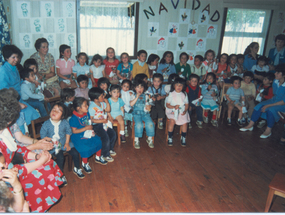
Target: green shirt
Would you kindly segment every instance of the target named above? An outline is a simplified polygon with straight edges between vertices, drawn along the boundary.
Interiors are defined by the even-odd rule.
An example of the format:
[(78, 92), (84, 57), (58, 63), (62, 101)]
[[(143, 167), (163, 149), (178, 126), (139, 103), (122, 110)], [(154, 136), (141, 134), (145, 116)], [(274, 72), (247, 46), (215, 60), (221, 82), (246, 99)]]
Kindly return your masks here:
[(190, 65), (186, 63), (186, 66), (182, 65), (183, 66), (180, 66), (180, 62), (175, 65), (176, 71), (177, 74), (181, 72), (182, 72), (182, 74), (186, 79), (187, 80), (188, 80), (190, 75), (191, 75), (191, 70)]

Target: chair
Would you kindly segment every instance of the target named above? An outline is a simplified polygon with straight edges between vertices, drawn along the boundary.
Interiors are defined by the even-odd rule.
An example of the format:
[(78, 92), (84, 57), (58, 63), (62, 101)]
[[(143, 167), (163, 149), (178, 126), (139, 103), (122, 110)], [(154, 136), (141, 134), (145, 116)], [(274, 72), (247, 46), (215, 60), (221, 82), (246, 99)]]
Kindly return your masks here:
[(267, 199), (265, 208), (265, 212), (269, 212), (270, 208), (272, 204), (274, 195), (281, 196), (279, 197), (285, 198), (285, 175), (284, 175), (280, 173), (276, 173), (276, 174), (269, 185), (269, 190)]
[[(42, 117), (35, 120), (33, 120), (31, 121), (32, 137), (35, 139), (40, 139), (40, 130), (43, 123), (49, 119), (49, 116), (45, 116), (47, 117)], [(65, 158), (67, 155), (68, 161), (68, 170), (71, 171), (72, 171), (72, 157), (69, 153), (65, 152), (63, 152)]]
[(116, 127), (117, 127), (117, 135), (118, 137), (117, 138), (119, 147), (121, 145), (120, 132), (120, 125), (117, 120), (113, 120), (113, 121), (112, 125)]
[[(170, 119), (167, 118), (166, 121), (165, 131), (166, 139), (166, 143), (168, 143), (168, 126)], [(181, 136), (182, 132), (182, 126), (180, 126), (180, 130), (179, 133)]]
[(45, 108), (47, 112), (48, 114), (49, 112), (48, 107), (48, 103), (54, 103), (55, 101), (55, 103), (59, 101), (60, 101), (60, 96), (56, 96), (54, 97), (50, 97), (48, 102), (46, 101), (44, 101)]
[[(134, 144), (135, 142), (135, 123), (133, 119), (132, 124), (132, 132), (133, 146), (136, 144)], [(154, 126), (155, 129), (156, 124), (155, 120), (154, 122), (153, 120)], [(145, 122), (143, 122), (144, 127), (145, 129)], [(154, 137), (152, 137), (153, 143), (154, 141)]]

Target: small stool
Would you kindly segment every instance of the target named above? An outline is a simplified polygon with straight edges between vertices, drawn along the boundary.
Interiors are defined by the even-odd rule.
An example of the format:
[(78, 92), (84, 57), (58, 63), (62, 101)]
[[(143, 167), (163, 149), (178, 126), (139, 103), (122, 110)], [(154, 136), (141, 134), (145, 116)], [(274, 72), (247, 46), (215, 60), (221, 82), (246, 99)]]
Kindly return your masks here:
[[(133, 146), (135, 145), (135, 123), (133, 119), (132, 124), (132, 132)], [(156, 125), (156, 122), (153, 121), (154, 125), (154, 129)], [(154, 135), (152, 138), (152, 139), (154, 143)], [(143, 122), (144, 127), (145, 129), (145, 122)]]
[(117, 120), (113, 120), (112, 126), (113, 125), (115, 127), (117, 127), (117, 135), (118, 145), (120, 146), (121, 145), (120, 132), (120, 125)]
[(265, 208), (265, 212), (269, 212), (270, 208), (271, 207), (274, 195), (276, 195), (285, 198), (285, 175), (280, 173), (276, 173), (276, 174), (269, 185), (269, 191), (267, 199)]

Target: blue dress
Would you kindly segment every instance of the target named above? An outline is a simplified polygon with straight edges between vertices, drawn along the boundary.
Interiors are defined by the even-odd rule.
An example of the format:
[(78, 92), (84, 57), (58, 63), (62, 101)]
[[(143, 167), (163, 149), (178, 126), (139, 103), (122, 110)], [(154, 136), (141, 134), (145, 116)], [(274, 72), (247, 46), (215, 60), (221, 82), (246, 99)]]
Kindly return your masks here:
[[(100, 137), (97, 135), (88, 139), (83, 137), (84, 133), (83, 131), (82, 133), (74, 134), (74, 132), (71, 136), (71, 140), (74, 144), (75, 148), (80, 154), (82, 158), (87, 158), (91, 156), (102, 148), (102, 143)], [(88, 125), (88, 120), (89, 122), (90, 117), (89, 113), (88, 113), (81, 115), (74, 111), (72, 116), (69, 121), (71, 127), (75, 128), (80, 129)]]
[[(157, 71), (157, 73), (159, 73), (163, 75), (164, 74), (166, 74), (168, 78), (170, 75), (171, 74), (176, 74), (176, 70), (175, 65), (168, 64), (164, 63), (165, 64), (159, 64)], [(164, 69), (166, 68), (168, 69), (164, 72), (161, 71)], [(164, 81), (167, 81), (165, 78)]]
[(123, 116), (123, 112), (121, 111), (121, 107), (123, 107), (125, 103), (124, 102), (121, 98), (120, 99), (119, 97), (117, 102), (114, 102), (110, 97), (108, 100), (110, 104), (111, 108), (111, 112), (110, 113), (113, 118), (116, 119), (116, 117), (120, 115)]
[[(18, 93), (21, 97), (21, 81), (19, 73), (16, 67), (17, 66), (13, 66), (7, 62), (6, 61), (2, 67), (0, 67), (0, 80), (1, 82), (0, 86), (0, 90), (6, 88), (14, 88)], [(24, 104), (27, 105), (27, 108), (21, 110), (20, 117), (23, 116), (26, 123), (28, 126), (31, 122), (31, 121), (36, 119), (40, 117), (40, 114), (32, 107), (21, 99), (19, 101)], [(25, 121), (18, 119), (17, 122), (22, 132), (25, 134), (25, 130), (23, 125)]]

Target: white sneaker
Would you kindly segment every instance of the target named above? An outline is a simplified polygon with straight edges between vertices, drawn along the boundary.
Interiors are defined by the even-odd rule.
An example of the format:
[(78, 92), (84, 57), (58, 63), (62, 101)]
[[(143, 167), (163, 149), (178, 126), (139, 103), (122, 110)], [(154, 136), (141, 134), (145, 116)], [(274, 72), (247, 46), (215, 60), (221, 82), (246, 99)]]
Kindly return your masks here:
[(134, 147), (136, 149), (140, 149), (140, 144), (139, 140), (135, 140)]
[(181, 137), (181, 146), (186, 147), (186, 138), (182, 136)]
[(152, 139), (147, 139), (147, 141), (145, 142), (147, 142), (149, 147), (152, 148), (154, 148), (154, 145)]
[(116, 156), (116, 152), (112, 150), (109, 151), (111, 156), (114, 157), (112, 156)]
[(108, 164), (109, 162), (113, 162), (115, 160), (110, 156), (106, 156), (108, 157), (103, 157), (106, 162), (107, 160)]
[(89, 164), (89, 162), (85, 164), (82, 162), (82, 167), (84, 171), (88, 174), (92, 173), (92, 170)]
[(204, 123), (208, 123), (208, 117), (203, 116), (203, 119)]

